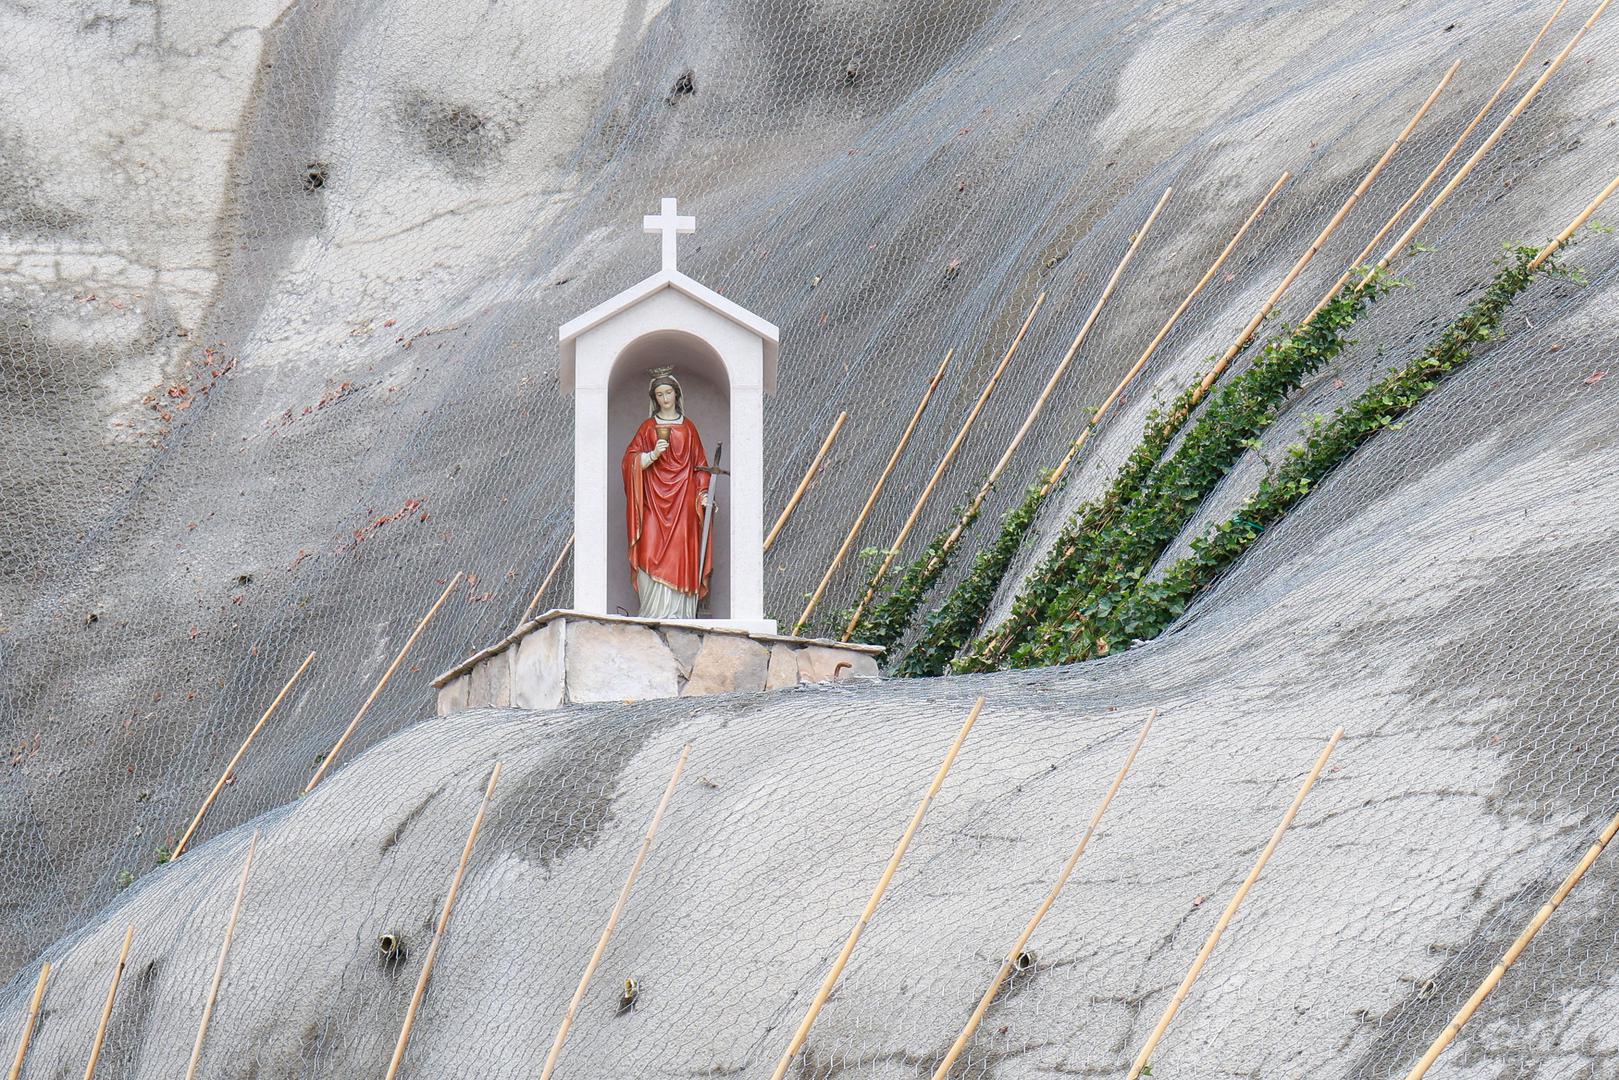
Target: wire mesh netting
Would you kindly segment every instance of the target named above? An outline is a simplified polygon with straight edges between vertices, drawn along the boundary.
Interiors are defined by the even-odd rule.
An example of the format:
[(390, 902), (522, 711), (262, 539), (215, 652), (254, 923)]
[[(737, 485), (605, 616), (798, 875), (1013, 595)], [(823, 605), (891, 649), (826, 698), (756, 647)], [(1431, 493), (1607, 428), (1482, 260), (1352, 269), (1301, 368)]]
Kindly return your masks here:
[[(947, 348), (957, 355), (857, 546), (887, 545), (1039, 293), (1048, 299), (904, 552), (949, 526), (1027, 413), (1132, 236), (1167, 186), (1176, 192), (962, 550), (982, 548), (1025, 485), (1049, 468), (1283, 168), (1296, 176), (1173, 331), (1081, 458), (1000, 592), (1000, 613), (1071, 508), (1106, 485), (1153, 403), (1207, 369), (1455, 59), (1457, 79), (1280, 307), (1299, 317), (1450, 146), (1553, 10), (1547, 0), (1451, 0), (1440, 4), (571, 3), (545, 9), (416, 2), (7, 6), (0, 158), (0, 910), (0, 1032), (20, 1032), (42, 958), (55, 964), (23, 1076), (82, 1072), (124, 927), (137, 930), (98, 1076), (173, 1075), (187, 1063), (251, 831), (264, 833), (204, 1052), (201, 1076), (381, 1075), (490, 766), (507, 764), (404, 1062), (404, 1076), (536, 1074), (682, 743), (693, 762), (581, 1012), (558, 1074), (770, 1075), (972, 698), (990, 701), (792, 1076), (929, 1076), (1050, 882), (1151, 706), (1163, 715), (1095, 843), (958, 1066), (958, 1076), (1122, 1075), (1333, 727), (1348, 736), (1153, 1057), (1154, 1076), (1403, 1076), (1619, 806), (1614, 737), (1617, 249), (1601, 236), (1573, 248), (1588, 282), (1541, 281), (1512, 309), (1506, 335), (1340, 469), (1157, 642), (1066, 669), (534, 714), (474, 712), (434, 721), (429, 678), (510, 630), (571, 530), (571, 406), (558, 389), (555, 327), (657, 267), (638, 218), (673, 193), (699, 218), (681, 268), (782, 327), (781, 389), (767, 401), (768, 521), (790, 495), (839, 411), (850, 419), (765, 564), (769, 615), (790, 624), (821, 576)], [(1422, 348), (1491, 276), (1503, 242), (1544, 243), (1610, 178), (1619, 153), (1619, 29), (1603, 20), (1420, 237), (1428, 250), (1395, 265), (1409, 281), (1355, 325), (1357, 344), (1299, 393), (1172, 548), (1227, 517), (1307, 425)], [(1600, 1078), (1616, 1068), (1614, 868), (1601, 859), (1431, 1076)], [(423, 612), (461, 569), (474, 579), (433, 621), (321, 787), (297, 796)], [(254, 720), (310, 649), (319, 653), (178, 862), (162, 862)], [(1596, 5), (1571, 5), (1464, 150), (1470, 154)], [(851, 558), (812, 624), (831, 631), (872, 568)], [(375, 945), (392, 930), (408, 947), (391, 961)], [(567, 602), (564, 571), (543, 606)]]

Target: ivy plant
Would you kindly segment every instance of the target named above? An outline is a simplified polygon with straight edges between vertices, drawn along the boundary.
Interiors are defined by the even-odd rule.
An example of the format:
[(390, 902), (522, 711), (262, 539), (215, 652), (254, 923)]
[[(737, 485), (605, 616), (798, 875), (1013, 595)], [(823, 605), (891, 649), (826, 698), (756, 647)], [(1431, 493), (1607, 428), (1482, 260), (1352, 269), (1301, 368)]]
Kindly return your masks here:
[[(1072, 522), (1072, 534), (1060, 539), (1054, 553), (1031, 577), (1015, 605), (1012, 619), (956, 665), (961, 670), (1051, 664), (1109, 651), (1120, 640), (1108, 631), (1109, 616), (1122, 597), (1147, 577), (1155, 562), (1275, 415), (1287, 395), (1349, 345), (1348, 331), (1368, 306), (1397, 282), (1379, 271), (1361, 288), (1345, 286), (1308, 322), (1266, 344), (1251, 366), (1215, 391), (1196, 420), (1186, 423), (1199, 396), (1196, 383), (1165, 411), (1155, 413), (1140, 444), (1100, 503), (1084, 507)], [(1168, 448), (1185, 427), (1178, 445)]]
[(1505, 312), (1541, 271), (1568, 277), (1571, 273), (1551, 260), (1532, 271), (1530, 264), (1539, 252), (1534, 247), (1515, 248), (1511, 262), (1421, 356), (1388, 374), (1328, 420), (1314, 422), (1304, 440), (1290, 448), (1281, 464), (1273, 468), (1236, 514), (1192, 542), (1192, 553), (1176, 562), (1158, 579), (1140, 584), (1096, 621), (1104, 638), (1149, 638), (1161, 632), (1183, 613), (1192, 599), (1244, 553), (1269, 528), (1276, 524), (1331, 472), (1378, 432), (1394, 426), (1448, 375), (1471, 360), (1479, 346), (1502, 337)]
[[(958, 507), (956, 513), (959, 523), (935, 536), (921, 555), (907, 567), (889, 593), (879, 602), (869, 606), (852, 627), (851, 639), (889, 649), (902, 640), (907, 632), (924, 597), (948, 563), (947, 541), (952, 530), (959, 527), (964, 531), (977, 518), (977, 512)], [(847, 622), (853, 615), (853, 611), (844, 613), (843, 621)]]
[(1049, 493), (1049, 472), (1028, 489), (1023, 500), (1005, 516), (1000, 530), (992, 544), (977, 555), (972, 568), (923, 627), (918, 640), (890, 670), (891, 674), (910, 677), (942, 675), (962, 647), (981, 627), (1000, 584), (1021, 547), (1029, 529)]

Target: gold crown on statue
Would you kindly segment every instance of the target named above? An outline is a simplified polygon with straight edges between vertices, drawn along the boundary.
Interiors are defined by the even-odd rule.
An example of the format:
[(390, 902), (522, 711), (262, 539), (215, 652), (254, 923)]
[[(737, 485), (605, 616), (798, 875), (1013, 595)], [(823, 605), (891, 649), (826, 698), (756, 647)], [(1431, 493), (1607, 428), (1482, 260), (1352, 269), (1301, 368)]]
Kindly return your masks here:
[(671, 366), (665, 365), (649, 369), (648, 374), (651, 379), (655, 379), (667, 376), (672, 376), (675, 369)]

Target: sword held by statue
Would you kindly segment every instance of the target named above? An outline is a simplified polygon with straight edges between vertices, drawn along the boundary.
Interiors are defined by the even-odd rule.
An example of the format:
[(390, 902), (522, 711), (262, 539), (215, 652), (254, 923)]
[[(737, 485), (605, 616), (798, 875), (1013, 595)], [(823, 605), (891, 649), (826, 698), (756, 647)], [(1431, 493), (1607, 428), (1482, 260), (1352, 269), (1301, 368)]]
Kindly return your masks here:
[(720, 475), (729, 475), (729, 470), (718, 467), (723, 455), (723, 441), (717, 445), (712, 465), (697, 466), (695, 471), (708, 473), (711, 479), (704, 508), (698, 564), (699, 590), (706, 581), (704, 574), (709, 546), (716, 499), (714, 478)]

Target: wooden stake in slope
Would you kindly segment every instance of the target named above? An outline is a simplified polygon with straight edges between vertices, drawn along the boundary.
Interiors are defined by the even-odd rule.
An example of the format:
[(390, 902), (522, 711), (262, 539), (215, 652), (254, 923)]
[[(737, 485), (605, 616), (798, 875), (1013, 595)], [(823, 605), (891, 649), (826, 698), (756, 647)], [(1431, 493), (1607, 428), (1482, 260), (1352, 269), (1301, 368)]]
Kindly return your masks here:
[(1133, 1064), (1126, 1080), (1137, 1080), (1201, 971), (1236, 912), (1279, 844), (1343, 734), (1341, 726), (1332, 735), (1275, 831), (1246, 878), (1228, 904), (1174, 995), (1168, 1007)]
[(902, 434), (891, 456), (845, 538), (793, 628), (792, 632), (795, 636), (803, 631), (811, 614), (824, 595), (832, 577), (849, 551), (908, 443), (953, 356), (953, 348), (946, 352), (944, 358), (924, 393), (909, 423)]
[(1203, 379), (1192, 400), (1194, 406), (1215, 383), (1234, 357), (1247, 346), (1263, 322), (1329, 239), (1352, 209), (1380, 175), (1455, 75), (1459, 62), (1449, 69), (1434, 90), (1328, 223), (1290, 270), (1256, 315)]
[(1619, 816), (1615, 816), (1554, 893), (1515, 940), (1492, 970), (1407, 1076), (1407, 1080), (1421, 1080), (1438, 1057), (1451, 1043), (1554, 913), (1609, 843), (1619, 834)]
[(213, 976), (184, 1080), (195, 1080), (200, 1062), (206, 1034), (216, 1003), (226, 965), (228, 953), (243, 902), (252, 867), (260, 833), (256, 830), (251, 840)]
[(177, 859), (183, 854), (206, 814), (233, 774), (236, 768), (254, 740), (285, 698), (299, 678), (314, 660), (316, 653), (312, 650), (267, 708), (239, 748), (227, 764), (219, 779), (204, 801), (172, 853), (171, 859)]
[(932, 1080), (944, 1080), (965, 1049), (1005, 981), (1018, 962), (1034, 932), (1066, 884), (1101, 820), (1127, 775), (1158, 714), (1153, 708), (1124, 762), (1091, 819), (1077, 846), (1065, 864), (1052, 888), (1014, 943), (1001, 967), (982, 997), (977, 1007), (933, 1075)]
[(1054, 370), (1023, 423), (1013, 437), (958, 521), (941, 546), (938, 557), (942, 559), (948, 555), (976, 515), (1045, 407), (1058, 382), (1066, 371), (1097, 321), (1103, 308), (1112, 295), (1140, 244), (1146, 237), (1173, 191), (1171, 187), (1166, 189), (1139, 230), (1131, 238), (1128, 247), (1066, 353)]
[(788, 519), (804, 495), (809, 485), (820, 468), (825, 457), (847, 419), (848, 414), (845, 410), (839, 414), (802, 479), (763, 542), (763, 550), (768, 552)]
[(494, 765), (484, 795), (471, 827), (448, 891), (401, 1029), (386, 1075), (386, 1080), (395, 1080), (399, 1072), (416, 1016), (421, 1003), (475, 844), (492, 799), (492, 795), (502, 769), (502, 763), (498, 762)]
[(331, 749), (325, 756), (304, 790), (307, 795), (323, 777), (370, 708), (378, 698), (416, 641), (462, 579), (463, 572), (458, 571), (426, 614), (422, 618), (364, 703)]
[(1562, 247), (1568, 243), (1573, 236), (1619, 188), (1619, 176), (1617, 176), (1587, 206), (1561, 234), (1541, 250), (1528, 266), (1529, 271), (1537, 270)]
[(43, 962), (25, 1021), (25, 1026), (23, 1030), (13, 1064), (8, 1075), (8, 1080), (19, 1080), (27, 1052), (40, 1010), (42, 1000), (51, 970), (51, 963)]
[(843, 633), (842, 640), (848, 641), (866, 608), (874, 597), (881, 582), (897, 557), (903, 543), (915, 525), (944, 472), (948, 468), (1021, 343), (1047, 294), (1043, 291), (1037, 298), (1008, 350), (984, 387), (973, 408), (937, 465), (931, 477), (895, 539), (888, 549), (885, 558), (874, 575)]
[(1568, 0), (1559, 0), (1557, 7), (1504, 80), (1418, 187), (1396, 211), (1366, 245), (1336, 282), (1330, 287), (1302, 322), (1308, 322), (1323, 309), (1348, 281), (1357, 267), (1363, 265), (1387, 235), (1398, 224), (1434, 183), (1515, 79), (1567, 5)]
[(570, 533), (569, 537), (557, 556), (525, 610), (518, 623), (519, 627), (531, 618), (538, 605), (543, 594), (558, 574), (574, 544), (576, 537), (576, 533)]
[(1511, 125), (1525, 110), (1561, 66), (1598, 19), (1611, 4), (1613, 0), (1603, 0), (1563, 49), (1548, 65), (1545, 70), (1518, 101), (1510, 112), (1445, 186), (1378, 262), (1377, 266), (1363, 278), (1357, 287), (1364, 287), (1377, 270), (1385, 269), (1406, 247), (1437, 210), (1460, 185), (1482, 159), (1500, 140)]
[(792, 1061), (802, 1048), (809, 1032), (870, 921), (915, 833), (950, 769), (985, 703), (985, 698), (980, 696), (972, 708), (882, 873), (872, 894), (789, 1044), (771, 1080), (783, 1080)]
[(1102, 418), (1119, 399), (1194, 300), (1222, 267), (1242, 239), (1291, 176), (1290, 172), (1284, 171), (1266, 195), (1262, 198), (1213, 263), (1167, 320), (1105, 401), (1095, 410), (1061, 462), (1043, 486), (1042, 495), (1047, 494), (1060, 480)]
[(680, 753), (672, 775), (651, 819), (645, 836), (612, 911), (565, 1013), (543, 1067), (541, 1080), (550, 1080), (586, 990), (605, 953), (607, 945), (626, 906), (635, 881), (647, 857), (663, 816), (675, 792), (692, 748), (688, 743)]
[(109, 987), (93, 1044), (91, 1053), (84, 1076), (84, 1080), (92, 1080), (104, 1043), (117, 992), (125, 969), (135, 927), (131, 924), (126, 930), (112, 980)]

